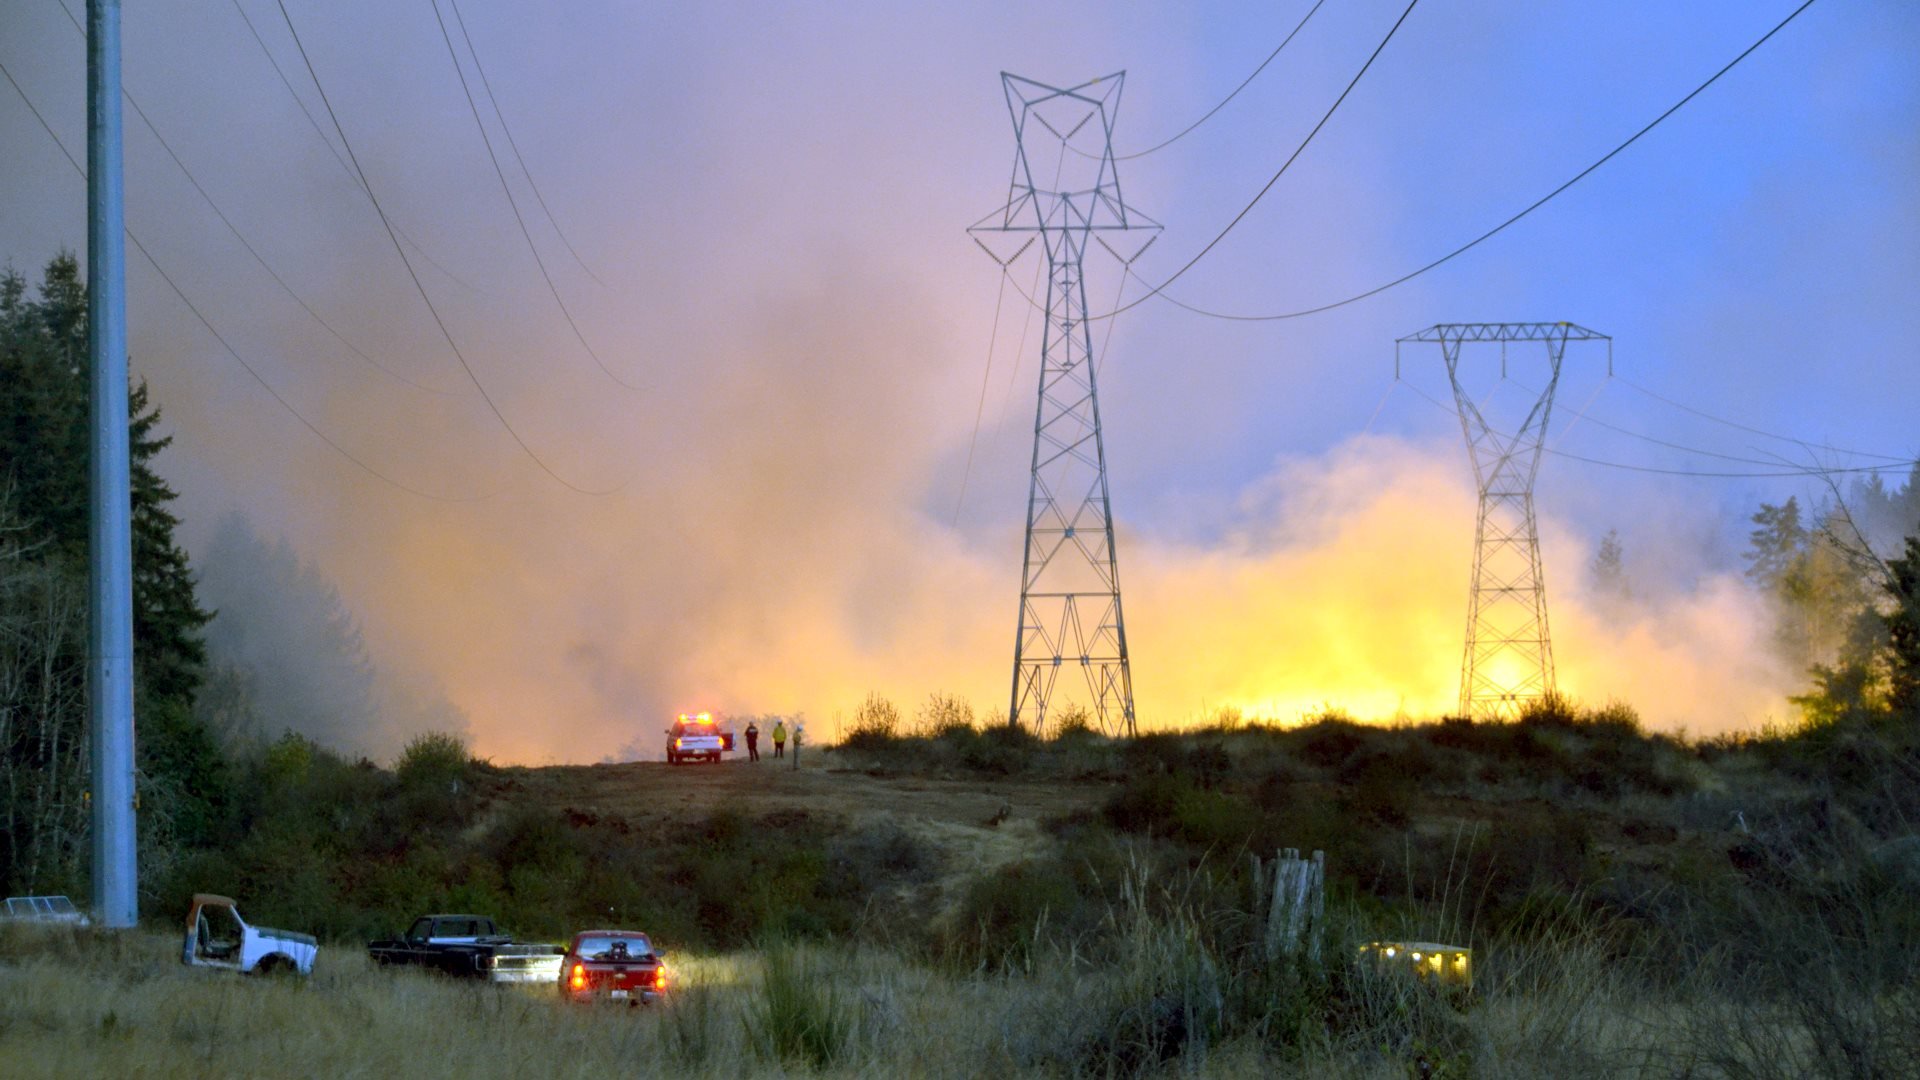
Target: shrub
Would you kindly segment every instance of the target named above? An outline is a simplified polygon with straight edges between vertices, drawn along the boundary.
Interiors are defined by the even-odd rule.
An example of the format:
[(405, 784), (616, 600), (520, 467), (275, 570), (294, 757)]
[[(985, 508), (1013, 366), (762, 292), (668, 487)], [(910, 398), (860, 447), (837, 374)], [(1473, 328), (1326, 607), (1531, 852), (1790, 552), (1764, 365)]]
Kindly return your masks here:
[(1225, 781), (1232, 771), (1232, 761), (1224, 746), (1216, 742), (1207, 742), (1192, 748), (1185, 757), (1184, 768), (1192, 777), (1195, 783), (1204, 788), (1213, 788)]
[(891, 701), (875, 692), (870, 692), (856, 710), (841, 745), (851, 748), (873, 748), (890, 744), (899, 736), (900, 713)]
[(892, 821), (883, 821), (860, 830), (837, 835), (829, 842), (827, 850), (827, 871), (822, 888), (835, 895), (863, 898), (890, 886), (920, 884), (930, 879), (936, 868), (936, 857), (921, 841)]
[(456, 734), (435, 731), (420, 734), (407, 743), (395, 765), (395, 773), (402, 785), (412, 787), (441, 787), (457, 793), (459, 786), (469, 773), (471, 758), (466, 742)]
[(1024, 726), (1002, 722), (984, 727), (961, 748), (960, 763), (970, 770), (1001, 775), (1005, 775), (1022, 770), (1042, 745), (1040, 739)]
[(1415, 794), (1419, 783), (1419, 773), (1410, 770), (1406, 756), (1386, 753), (1377, 753), (1353, 760), (1342, 771), (1342, 777), (1349, 786), (1340, 798), (1341, 808), (1359, 820), (1393, 828), (1403, 828), (1410, 823)]
[(1302, 728), (1297, 734), (1294, 749), (1296, 756), (1304, 762), (1323, 768), (1337, 768), (1366, 744), (1366, 734), (1356, 723), (1344, 718), (1329, 717)]
[(1182, 736), (1172, 733), (1159, 732), (1139, 736), (1126, 742), (1121, 752), (1122, 765), (1129, 775), (1152, 774), (1175, 775), (1181, 774), (1186, 763), (1186, 752)]
[(1056, 861), (1019, 862), (996, 873), (981, 876), (972, 880), (948, 930), (943, 935), (944, 952), (949, 960), (967, 968), (984, 967), (1001, 970), (1030, 970), (1038, 950), (1045, 944), (1047, 926), (1070, 927), (1085, 921), (1078, 917), (1082, 899), (1072, 875)]
[(1102, 817), (1112, 828), (1124, 832), (1152, 835), (1167, 835), (1173, 829), (1180, 800), (1193, 790), (1191, 784), (1180, 776), (1167, 773), (1134, 775), (1109, 798), (1102, 808)]
[[(918, 713), (918, 726), (920, 734), (925, 736), (940, 737), (950, 732), (971, 731), (974, 725), (974, 712), (970, 703), (955, 695), (937, 692), (930, 694)], [(856, 725), (860, 719), (856, 713)]]
[(1092, 713), (1083, 705), (1074, 703), (1057, 712), (1052, 725), (1052, 737), (1057, 740), (1070, 739), (1091, 734), (1094, 730)]
[(1203, 847), (1226, 851), (1237, 850), (1248, 846), (1263, 829), (1264, 817), (1256, 806), (1243, 797), (1215, 790), (1192, 788), (1180, 793), (1174, 800), (1172, 832), (1178, 838)]

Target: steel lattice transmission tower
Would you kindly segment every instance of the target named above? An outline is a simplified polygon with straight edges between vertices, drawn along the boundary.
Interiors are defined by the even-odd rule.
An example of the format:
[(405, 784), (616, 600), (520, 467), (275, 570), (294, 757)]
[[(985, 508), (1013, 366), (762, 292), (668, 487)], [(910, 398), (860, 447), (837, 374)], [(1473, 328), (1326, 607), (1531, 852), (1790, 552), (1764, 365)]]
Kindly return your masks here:
[[(1606, 341), (1612, 347), (1609, 336), (1566, 322), (1547, 323), (1440, 324), (1398, 340), (1397, 346), (1414, 341), (1440, 344), (1477, 482), (1479, 502), (1461, 686), (1460, 713), (1473, 718), (1514, 718), (1527, 704), (1555, 692), (1555, 677), (1533, 492), (1562, 363), (1569, 341)], [(1545, 383), (1520, 425), (1509, 434), (1493, 427), (1463, 386), (1459, 365), (1465, 344), (1500, 343), (1503, 380), (1509, 342), (1542, 343), (1549, 369)]]
[(1115, 166), (1112, 137), (1124, 72), (1063, 89), (1002, 72), (1003, 89), (1017, 143), (1007, 201), (967, 230), (1004, 270), (1038, 241), (1047, 261), (1048, 277), (1009, 722), (1043, 728), (1062, 667), (1077, 667), (1084, 674), (1092, 712), (1103, 731), (1133, 733), (1135, 716), (1083, 269), (1089, 243), (1096, 243), (1126, 267), (1157, 235), (1160, 226), (1125, 204)]

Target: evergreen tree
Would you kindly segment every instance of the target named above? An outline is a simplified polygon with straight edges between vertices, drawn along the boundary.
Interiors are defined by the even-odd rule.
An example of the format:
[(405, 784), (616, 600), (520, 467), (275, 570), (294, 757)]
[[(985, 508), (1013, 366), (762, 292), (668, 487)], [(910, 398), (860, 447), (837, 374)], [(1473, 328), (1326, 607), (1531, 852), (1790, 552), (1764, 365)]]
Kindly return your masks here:
[[(0, 482), (12, 487), (14, 509), (35, 537), (48, 543), (74, 572), (85, 574), (89, 528), (90, 390), (86, 291), (74, 256), (64, 252), (47, 264), (37, 301), (26, 298), (26, 282), (14, 271), (0, 275)], [(130, 476), (135, 660), (141, 704), (189, 710), (206, 661), (201, 631), (211, 616), (197, 604), (189, 558), (173, 537), (178, 520), (167, 507), (177, 495), (153, 468), (154, 459), (172, 440), (157, 433), (161, 417), (142, 381), (129, 389)]]
[[(137, 763), (143, 810), (140, 817), (143, 849), (206, 838), (214, 827), (227, 786), (224, 759), (192, 712), (205, 661), (203, 630), (211, 615), (200, 607), (188, 558), (173, 536), (179, 521), (168, 507), (177, 495), (154, 469), (155, 458), (171, 441), (159, 432), (161, 417), (143, 382), (129, 386), (129, 446)], [(47, 264), (36, 297), (29, 296), (26, 280), (11, 268), (0, 274), (0, 491), (6, 492), (23, 546), (37, 563), (85, 596), (89, 545), (90, 363), (86, 290), (75, 256), (63, 252)], [(77, 739), (66, 750), (79, 754)]]
[(1884, 617), (1888, 634), (1889, 703), (1895, 711), (1920, 720), (1920, 531), (1906, 538), (1904, 555), (1888, 562), (1889, 573), (1885, 588), (1893, 603)]
[(1750, 547), (1744, 557), (1748, 564), (1746, 576), (1765, 591), (1776, 592), (1791, 588), (1787, 579), (1807, 546), (1808, 534), (1801, 521), (1801, 512), (1795, 497), (1789, 497), (1785, 503), (1778, 506), (1764, 503), (1750, 520), (1758, 527), (1750, 533)]
[(1616, 529), (1610, 529), (1603, 538), (1589, 569), (1592, 586), (1595, 594), (1603, 600), (1612, 603), (1631, 601), (1633, 597), (1631, 586), (1626, 577), (1623, 556), (1623, 549)]

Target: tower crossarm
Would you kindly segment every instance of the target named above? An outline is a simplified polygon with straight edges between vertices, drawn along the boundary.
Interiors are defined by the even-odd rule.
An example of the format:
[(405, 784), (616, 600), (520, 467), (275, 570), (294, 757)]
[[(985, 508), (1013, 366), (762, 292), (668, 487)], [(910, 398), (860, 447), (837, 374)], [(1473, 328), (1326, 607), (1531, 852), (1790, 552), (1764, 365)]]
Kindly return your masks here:
[(1610, 336), (1569, 322), (1533, 322), (1529, 323), (1466, 323), (1438, 324), (1397, 339), (1398, 343), (1427, 342), (1498, 342), (1562, 340), (1567, 341), (1612, 340)]

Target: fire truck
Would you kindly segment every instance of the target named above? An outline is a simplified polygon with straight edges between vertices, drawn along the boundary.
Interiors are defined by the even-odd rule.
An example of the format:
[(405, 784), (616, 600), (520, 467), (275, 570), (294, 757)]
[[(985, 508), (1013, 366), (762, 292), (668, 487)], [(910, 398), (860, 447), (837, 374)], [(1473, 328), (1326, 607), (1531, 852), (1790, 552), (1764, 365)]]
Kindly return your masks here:
[(666, 759), (669, 764), (701, 760), (719, 762), (723, 753), (734, 750), (734, 734), (723, 722), (717, 721), (708, 711), (695, 714), (683, 713), (678, 715), (672, 727), (666, 730)]

